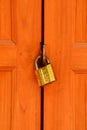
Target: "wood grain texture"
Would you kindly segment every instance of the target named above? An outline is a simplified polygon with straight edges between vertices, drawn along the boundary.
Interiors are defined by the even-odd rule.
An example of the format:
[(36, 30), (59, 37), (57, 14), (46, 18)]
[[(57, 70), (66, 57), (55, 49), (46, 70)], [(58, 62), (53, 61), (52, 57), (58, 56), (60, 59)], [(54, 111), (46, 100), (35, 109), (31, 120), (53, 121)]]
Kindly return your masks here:
[(86, 110), (87, 112), (86, 107), (86, 90), (87, 92), (86, 87), (86, 82), (85, 75), (83, 74), (78, 74), (80, 75), (76, 75), (76, 79), (75, 94), (76, 94), (75, 97), (75, 129), (78, 130), (86, 130), (86, 122), (87, 124), (86, 117)]
[(55, 1), (51, 0), (50, 4), (47, 0), (45, 3), (46, 9), (45, 17), (46, 15), (45, 22), (45, 37), (46, 43), (47, 43), (49, 48), (48, 55), (51, 60), (57, 80), (54, 84), (50, 85), (48, 85), (45, 89), (45, 130), (65, 130), (72, 129), (72, 125), (71, 118), (72, 115), (71, 110), (71, 96), (70, 91), (71, 93), (70, 82), (70, 72), (69, 68), (70, 60), (69, 62), (70, 56), (70, 42), (71, 44), (74, 40), (75, 21), (75, 5), (76, 5), (75, 1), (68, 1), (70, 0), (64, 1), (66, 0), (60, 1)]
[[(14, 19), (16, 20), (17, 26), (17, 30), (15, 30), (14, 31), (14, 26), (13, 28), (13, 32), (12, 36), (13, 42), (15, 38), (16, 39), (17, 51), (17, 93), (16, 97), (14, 113), (14, 117), (13, 130), (20, 130), (18, 129), (25, 130), (23, 129), (30, 130), (36, 130), (40, 129), (40, 88), (39, 88), (37, 83), (35, 74), (34, 61), (37, 55), (38, 55), (40, 42), (40, 37), (41, 28), (40, 24), (41, 20), (40, 12), (41, 8), (41, 1), (39, 0), (31, 0), (33, 1), (27, 0), (21, 0), (14, 2), (13, 1), (15, 7), (13, 7), (13, 16), (15, 12), (15, 17), (13, 17), (13, 25), (14, 25)], [(16, 38), (14, 32), (16, 31), (17, 36)]]
[(17, 50), (15, 45), (13, 41), (9, 40), (0, 40), (0, 66), (3, 67), (5, 66), (10, 67), (15, 67), (16, 65), (16, 52)]
[(0, 129), (3, 130), (12, 130), (13, 128), (14, 106), (15, 102), (14, 98), (16, 97), (15, 94), (15, 89), (14, 89), (16, 85), (15, 77), (17, 77), (14, 75), (14, 71), (16, 71), (15, 67), (17, 67), (17, 48), (14, 41), (12, 39), (12, 25), (11, 21), (12, 19), (11, 2), (10, 0), (1, 0), (0, 3)]
[(87, 106), (86, 108), (87, 104), (86, 99), (87, 98), (86, 95), (87, 90), (86, 87), (87, 74), (81, 73), (77, 72), (79, 71), (74, 72), (76, 71), (71, 71), (71, 79), (72, 87), (71, 92), (72, 92), (71, 96), (72, 102), (71, 101), (72, 105), (72, 128), (73, 130), (77, 130), (81, 129), (82, 130), (86, 130), (87, 126), (87, 119), (86, 121), (87, 115), (86, 116), (87, 111)]
[(9, 0), (0, 0), (0, 39), (4, 39), (3, 40), (5, 39), (9, 39), (10, 41), (11, 37), (11, 1)]
[[(87, 101), (86, 97), (87, 89), (86, 90), (87, 82), (87, 35), (86, 27), (87, 25), (87, 4), (86, 0), (52, 0), (49, 1), (45, 1), (45, 41), (47, 45), (46, 48), (46, 52), (52, 64), (53, 68), (56, 78), (56, 82), (49, 85), (45, 86), (45, 90), (44, 121), (44, 130), (87, 130)], [(17, 0), (1, 0), (0, 3), (0, 130), (39, 130), (40, 128), (40, 88), (39, 88), (36, 80), (35, 73), (34, 61), (36, 57), (39, 53), (39, 44), (41, 36), (41, 0)]]
[(76, 42), (86, 42), (87, 40), (87, 29), (86, 31), (87, 25), (87, 1), (85, 0), (77, 0), (76, 3), (76, 28), (75, 26), (76, 30), (76, 34), (75, 32), (76, 36), (75, 34)]
[[(23, 129), (30, 130), (38, 130), (40, 127), (40, 90), (38, 86), (34, 72), (35, 68), (34, 67), (34, 61), (36, 57), (38, 54), (40, 39), (41, 25), (41, 1), (39, 0), (38, 1), (32, 0), (34, 1), (26, 0), (20, 0), (18, 1), (14, 0), (8, 1), (10, 0), (1, 0), (0, 3), (0, 70), (2, 71), (3, 75), (2, 74), (0, 80), (1, 82), (3, 77), (3, 82), (1, 86), (1, 90), (0, 92), (2, 97), (0, 98), (4, 98), (4, 89), (6, 89), (5, 91), (7, 92), (7, 88), (5, 88), (6, 86), (10, 89), (11, 87), (11, 91), (9, 90), (9, 94), (12, 94), (12, 97), (7, 95), (8, 93), (5, 93), (8, 98), (4, 100), (6, 101), (1, 100), (0, 109), (3, 111), (0, 116), (0, 129), (7, 130), (5, 129), (16, 130), (25, 130)], [(5, 78), (5, 75), (4, 70), (8, 71), (9, 69), (12, 73), (11, 74), (11, 80), (9, 76)], [(5, 113), (4, 111), (4, 107), (2, 108), (1, 108), (3, 104), (5, 107)], [(8, 82), (6, 81), (9, 80)]]
[(11, 111), (12, 113), (11, 108), (12, 107), (11, 104), (12, 106), (11, 102), (12, 98), (11, 96), (12, 92), (11, 94), (12, 87), (11, 89), (12, 85), (11, 87), (11, 79), (12, 81), (11, 77), (12, 79), (11, 75), (11, 71), (0, 71), (0, 129), (6, 130), (10, 130), (11, 128)]
[[(64, 0), (60, 1), (56, 0), (51, 0), (49, 4), (49, 1), (45, 1), (45, 41), (47, 45), (47, 54), (48, 56), (51, 60), (57, 80), (56, 82), (52, 84), (45, 87), (45, 119), (44, 117), (45, 125), (45, 130), (76, 130), (80, 129), (82, 130), (86, 130), (85, 124), (86, 126), (87, 122), (87, 121), (85, 121), (86, 117), (86, 113), (84, 111), (86, 103), (85, 97), (85, 93), (87, 90), (85, 90), (85, 79), (84, 72), (86, 75), (87, 71), (87, 49), (86, 38), (87, 32), (86, 28), (87, 18), (86, 20), (87, 14), (87, 7), (86, 0)], [(80, 73), (79, 78), (77, 75), (75, 78), (75, 74), (71, 71), (73, 70), (77, 71), (76, 72), (76, 73)], [(79, 125), (80, 121), (82, 123)], [(75, 95), (76, 92), (76, 97)]]

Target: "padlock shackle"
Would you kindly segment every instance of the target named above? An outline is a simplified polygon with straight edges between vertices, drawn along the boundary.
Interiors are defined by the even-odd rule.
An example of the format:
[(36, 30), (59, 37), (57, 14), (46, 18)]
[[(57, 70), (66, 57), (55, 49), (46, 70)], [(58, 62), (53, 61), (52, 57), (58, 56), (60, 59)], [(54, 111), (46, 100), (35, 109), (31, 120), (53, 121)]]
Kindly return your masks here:
[(35, 68), (38, 69), (38, 64), (37, 63), (41, 56), (38, 56), (35, 61)]
[[(38, 63), (37, 65), (38, 60), (42, 57), (40, 55), (36, 58), (35, 63), (35, 67), (38, 71)], [(49, 65), (50, 62), (47, 56), (46, 57), (47, 62)]]

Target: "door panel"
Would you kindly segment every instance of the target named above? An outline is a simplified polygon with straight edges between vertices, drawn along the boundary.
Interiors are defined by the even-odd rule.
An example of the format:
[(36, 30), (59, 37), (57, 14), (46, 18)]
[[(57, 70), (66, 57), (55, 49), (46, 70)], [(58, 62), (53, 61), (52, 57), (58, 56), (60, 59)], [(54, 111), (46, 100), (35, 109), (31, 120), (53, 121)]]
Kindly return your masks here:
[(45, 130), (85, 130), (87, 129), (86, 112), (87, 114), (86, 101), (86, 95), (87, 89), (86, 91), (87, 78), (86, 73), (87, 75), (87, 37), (86, 39), (87, 31), (86, 27), (87, 25), (87, 1), (85, 0), (64, 0), (60, 1), (56, 0), (51, 0), (49, 4), (49, 1), (45, 1), (45, 40), (47, 44), (47, 54), (49, 58), (50, 58), (53, 65), (54, 71), (57, 79), (55, 83), (52, 84), (45, 87), (45, 120), (44, 118), (45, 124)]
[(0, 3), (0, 39), (11, 39), (11, 1), (9, 0), (1, 0)]
[(72, 94), (73, 92), (72, 97), (73, 101), (72, 99), (73, 107), (73, 120), (74, 124), (73, 126), (75, 130), (86, 130), (87, 128), (87, 124), (86, 117), (87, 119), (86, 114), (87, 110), (86, 105), (86, 94), (87, 88), (86, 90), (87, 84), (86, 86), (87, 75), (83, 73), (79, 73), (76, 71), (77, 72), (73, 72), (72, 76), (73, 74), (72, 83), (73, 81), (72, 90)]
[(32, 1), (28, 0), (18, 0), (20, 1), (12, 0), (1, 0), (0, 5), (0, 130), (25, 130), (23, 129), (30, 130), (38, 130), (40, 126), (40, 90), (38, 86), (34, 72), (35, 68), (34, 67), (34, 61), (38, 53), (40, 38), (40, 32), (41, 28), (40, 24), (41, 20), (40, 21), (41, 4), (40, 0), (35, 1), (35, 0)]
[(11, 106), (12, 108), (11, 103), (11, 71), (9, 70), (3, 70), (5, 71), (0, 71), (0, 128), (4, 129), (2, 130), (7, 130), (5, 129), (9, 130), (11, 125)]
[(87, 26), (87, 1), (85, 0), (81, 1), (83, 0), (77, 0), (76, 3), (76, 14), (75, 12), (76, 16), (76, 21), (75, 19), (76, 23), (75, 27), (76, 29), (75, 38), (76, 42), (80, 41), (81, 42), (86, 42), (87, 36), (86, 30)]

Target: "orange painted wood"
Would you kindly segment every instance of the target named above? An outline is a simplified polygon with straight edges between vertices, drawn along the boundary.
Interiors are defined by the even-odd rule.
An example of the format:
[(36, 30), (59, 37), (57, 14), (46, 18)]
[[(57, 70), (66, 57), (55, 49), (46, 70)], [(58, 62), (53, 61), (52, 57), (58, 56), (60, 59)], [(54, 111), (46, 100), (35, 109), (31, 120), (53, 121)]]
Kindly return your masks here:
[(77, 85), (75, 89), (76, 90), (75, 92), (76, 96), (75, 94), (76, 99), (75, 100), (76, 104), (75, 102), (76, 107), (75, 110), (76, 114), (75, 112), (75, 117), (76, 129), (79, 130), (83, 130), (81, 129), (86, 130), (86, 110), (87, 112), (86, 107), (86, 90), (87, 92), (86, 87), (85, 81), (86, 83), (85, 75), (83, 74), (79, 74), (77, 75), (76, 76), (76, 83)]
[(5, 67), (3, 66), (11, 67), (15, 67), (16, 65), (16, 57), (17, 59), (16, 54), (17, 50), (16, 46), (14, 42), (10, 40), (0, 40), (0, 66)]
[(23, 129), (30, 130), (36, 130), (40, 129), (40, 90), (36, 80), (35, 73), (34, 61), (39, 51), (40, 33), (41, 28), (40, 23), (40, 17), (41, 4), (40, 0), (34, 1), (36, 0), (31, 1), (27, 0), (22, 0), (16, 1), (14, 0), (12, 4), (13, 6), (12, 17), (13, 21), (12, 28), (13, 33), (12, 36), (12, 40), (16, 42), (17, 52), (17, 68), (16, 93), (15, 103), (13, 111), (13, 122), (12, 126), (13, 130), (20, 130), (18, 129), (25, 130)]
[(86, 89), (86, 82), (87, 78), (85, 75), (87, 72), (87, 27), (86, 29), (87, 23), (86, 15), (87, 13), (87, 1), (85, 0), (55, 0), (50, 0), (50, 3), (49, 1), (45, 1), (45, 41), (47, 45), (47, 54), (48, 56), (51, 60), (56, 77), (56, 82), (52, 84), (45, 87), (45, 119), (44, 117), (45, 125), (45, 130), (86, 130), (87, 128), (87, 114)]
[[(55, 0), (50, 0), (50, 2), (46, 0), (45, 3), (45, 41), (47, 45), (46, 50), (47, 56), (48, 56), (53, 67), (56, 78), (56, 82), (49, 85), (45, 86), (45, 94), (44, 117), (44, 130), (87, 130), (87, 97), (86, 99), (87, 91), (86, 87), (87, 85), (87, 34), (86, 25), (87, 21), (86, 17), (87, 9), (87, 4), (86, 0)], [(27, 0), (1, 0), (0, 5), (0, 130), (40, 130), (40, 89), (37, 83), (34, 71), (35, 69), (34, 65), (34, 61), (36, 57), (39, 53), (39, 44), (41, 36), (41, 0), (33, 1)]]
[(11, 72), (9, 71), (4, 71), (6, 70), (0, 72), (0, 129), (6, 130), (7, 128), (7, 130), (11, 129)]
[(11, 37), (11, 1), (9, 0), (1, 0), (0, 3), (0, 39), (4, 39), (2, 40), (6, 39), (10, 39)]
[(41, 10), (41, 1), (39, 0), (35, 1), (35, 0), (30, 1), (28, 0), (18, 0), (20, 1), (12, 0), (1, 0), (0, 5), (0, 130), (25, 130), (23, 129), (30, 130), (39, 130), (40, 128), (40, 89), (37, 83), (35, 75), (34, 61), (39, 52), (40, 37), (41, 28), (40, 23), (41, 25)]

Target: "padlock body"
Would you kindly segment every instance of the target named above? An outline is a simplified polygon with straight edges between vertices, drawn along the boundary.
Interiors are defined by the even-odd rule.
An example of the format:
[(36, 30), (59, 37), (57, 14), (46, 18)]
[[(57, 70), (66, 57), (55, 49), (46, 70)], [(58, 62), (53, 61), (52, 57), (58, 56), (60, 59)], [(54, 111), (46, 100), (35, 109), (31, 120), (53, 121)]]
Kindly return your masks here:
[(56, 80), (55, 79), (55, 78), (51, 64), (49, 64), (45, 66), (41, 68), (40, 67), (37, 71), (36, 69), (36, 75), (39, 85), (39, 86), (43, 86)]

